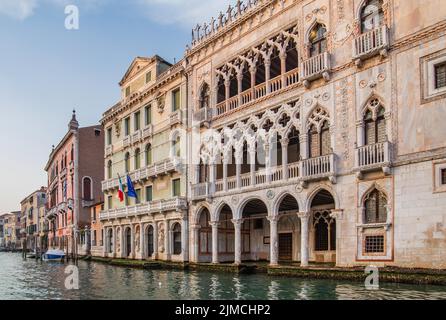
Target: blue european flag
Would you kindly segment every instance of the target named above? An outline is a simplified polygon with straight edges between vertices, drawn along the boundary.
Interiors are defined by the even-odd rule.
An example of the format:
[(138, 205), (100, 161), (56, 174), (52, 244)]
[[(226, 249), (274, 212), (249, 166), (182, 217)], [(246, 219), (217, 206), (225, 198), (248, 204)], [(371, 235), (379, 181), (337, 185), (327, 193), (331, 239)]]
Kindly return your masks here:
[(133, 198), (137, 199), (138, 198), (132, 182), (130, 176), (131, 175), (127, 175), (127, 190), (128, 188), (127, 196)]

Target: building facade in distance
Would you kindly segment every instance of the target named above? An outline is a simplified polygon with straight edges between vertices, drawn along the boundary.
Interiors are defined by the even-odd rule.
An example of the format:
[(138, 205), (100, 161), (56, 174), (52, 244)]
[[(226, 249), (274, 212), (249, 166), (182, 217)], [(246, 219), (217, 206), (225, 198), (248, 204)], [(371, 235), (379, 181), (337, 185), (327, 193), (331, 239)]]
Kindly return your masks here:
[(6, 214), (2, 216), (4, 223), (3, 227), (4, 231), (4, 242), (6, 250), (19, 250), (22, 248), (21, 237), (20, 230), (21, 232), (21, 211), (16, 211), (18, 212), (13, 212)]
[(29, 195), (23, 200), (21, 202), (22, 222), (24, 226), (25, 231), (23, 239), (25, 248), (28, 250), (36, 251), (42, 249), (42, 238), (40, 237), (41, 219), (42, 218), (40, 214), (44, 209), (46, 204), (46, 193), (47, 191), (45, 187), (43, 187)]
[(90, 207), (91, 213), (91, 224), (89, 232), (90, 232), (91, 245), (90, 246), (90, 255), (100, 257), (104, 255), (103, 248), (104, 230), (103, 225), (100, 219), (100, 215), (104, 208), (104, 203), (101, 201)]
[(103, 165), (102, 167), (104, 144), (103, 132), (100, 125), (80, 128), (74, 111), (68, 126), (68, 131), (64, 137), (52, 151), (45, 168), (48, 174), (47, 201), (47, 209), (46, 218), (49, 222), (48, 247), (53, 248), (59, 248), (64, 250), (69, 254), (76, 254), (80, 236), (80, 231), (90, 224), (90, 206), (101, 197), (101, 182), (103, 178)]
[[(186, 98), (187, 90), (182, 61), (173, 66), (158, 56), (150, 58), (139, 57), (134, 60), (120, 83), (122, 95), (121, 101), (103, 114), (102, 122), (105, 132), (105, 181), (101, 184), (104, 195), (105, 209), (99, 216), (104, 229), (104, 256), (117, 258), (152, 259), (183, 261), (188, 259), (187, 226), (186, 176), (183, 163), (185, 158)], [(121, 203), (118, 199), (119, 175), (127, 193), (127, 174), (131, 178), (138, 196), (137, 199), (125, 196), (125, 201)]]

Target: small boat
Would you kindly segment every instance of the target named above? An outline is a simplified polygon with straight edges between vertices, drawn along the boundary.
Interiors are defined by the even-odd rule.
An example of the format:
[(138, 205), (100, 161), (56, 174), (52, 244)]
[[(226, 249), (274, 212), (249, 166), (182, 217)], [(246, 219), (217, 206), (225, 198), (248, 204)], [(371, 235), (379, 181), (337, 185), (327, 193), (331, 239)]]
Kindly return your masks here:
[(44, 255), (43, 253), (42, 260), (45, 261), (49, 261), (62, 262), (65, 256), (65, 253), (61, 250), (48, 250)]
[(27, 258), (34, 259), (36, 259), (37, 255), (38, 254), (34, 251), (32, 251), (27, 254)]

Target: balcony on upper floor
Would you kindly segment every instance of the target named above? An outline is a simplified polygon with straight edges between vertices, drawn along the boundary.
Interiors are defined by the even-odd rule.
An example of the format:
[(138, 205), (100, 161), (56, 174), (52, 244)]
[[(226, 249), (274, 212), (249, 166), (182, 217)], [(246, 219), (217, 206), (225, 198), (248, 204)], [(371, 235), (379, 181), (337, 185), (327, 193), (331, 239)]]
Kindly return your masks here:
[(309, 58), (305, 60), (301, 64), (301, 78), (305, 87), (309, 88), (311, 81), (318, 80), (316, 79), (324, 78), (325, 81), (329, 81), (330, 77), (330, 54), (327, 52), (325, 52)]
[(383, 26), (361, 34), (354, 39), (353, 44), (353, 58), (357, 66), (361, 66), (363, 61), (369, 58), (377, 55), (381, 55), (383, 57), (387, 56), (387, 51), (389, 47), (389, 34), (387, 26), (383, 25)]
[(161, 213), (171, 211), (182, 211), (187, 210), (188, 204), (186, 198), (182, 197), (174, 197), (174, 198), (162, 200), (158, 200), (142, 204), (132, 206), (128, 206), (121, 208), (106, 210), (101, 212), (99, 216), (101, 221), (122, 218), (136, 217), (139, 216), (157, 213)]
[(131, 146), (131, 135), (128, 135), (124, 137), (123, 142), (123, 147), (126, 148)]
[(192, 199), (196, 201), (226, 194), (228, 192), (235, 191), (239, 192), (253, 190), (259, 187), (269, 188), (275, 185), (280, 185), (284, 183), (300, 184), (304, 186), (310, 181), (329, 179), (332, 183), (336, 183), (336, 158), (334, 154), (328, 155), (304, 160), (284, 165), (274, 166), (276, 167), (258, 169), (256, 171), (216, 180), (215, 183), (210, 182), (206, 182), (192, 185)]
[(153, 135), (153, 125), (151, 124), (147, 125), (142, 131), (142, 139), (144, 139), (148, 138)]
[(176, 110), (170, 114), (170, 125), (173, 126), (178, 124), (182, 124), (182, 117), (183, 113), (182, 110)]
[(140, 142), (141, 142), (142, 138), (142, 130), (136, 130), (131, 136), (131, 144), (136, 144)]
[(289, 71), (272, 79), (268, 79), (264, 82), (244, 91), (217, 104), (214, 110), (211, 112), (212, 116), (220, 116), (244, 106), (255, 102), (286, 90), (291, 87), (299, 83), (299, 68), (294, 69)]
[[(181, 160), (177, 158), (169, 159), (154, 164), (140, 169), (135, 170), (129, 173), (130, 177), (133, 182), (144, 181), (150, 178), (154, 178), (165, 175), (175, 172), (180, 172), (183, 170), (183, 166)], [(115, 189), (119, 187), (119, 179), (117, 178), (102, 181), (102, 190), (103, 192)], [(122, 180), (123, 184), (125, 185), (126, 181)]]
[(384, 142), (364, 146), (356, 148), (355, 153), (355, 166), (354, 170), (358, 172), (358, 176), (361, 178), (363, 173), (378, 170), (382, 170), (386, 175), (390, 174), (391, 161), (390, 158), (390, 142)]

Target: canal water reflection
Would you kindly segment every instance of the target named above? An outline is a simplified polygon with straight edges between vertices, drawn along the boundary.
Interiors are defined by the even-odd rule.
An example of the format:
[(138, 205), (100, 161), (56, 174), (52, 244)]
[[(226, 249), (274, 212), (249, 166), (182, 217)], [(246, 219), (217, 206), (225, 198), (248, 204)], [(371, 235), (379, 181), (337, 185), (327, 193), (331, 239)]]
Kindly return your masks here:
[(0, 300), (25, 299), (147, 299), (159, 300), (164, 299), (175, 300), (180, 299), (189, 300), (212, 299), (235, 300), (258, 299), (284, 300), (307, 299), (331, 300), (342, 299), (446, 299), (446, 287), (436, 286), (421, 286), (386, 284), (382, 284), (381, 289), (377, 291), (367, 291), (362, 283), (343, 281), (312, 280), (293, 278), (270, 277), (262, 274), (254, 275), (239, 275), (220, 273), (173, 271), (157, 271), (132, 269), (111, 266), (99, 263), (80, 261), (78, 265), (79, 269), (80, 290), (66, 290), (64, 285), (66, 276), (65, 272), (65, 265), (44, 263), (33, 260), (22, 260), (20, 254), (0, 253)]

